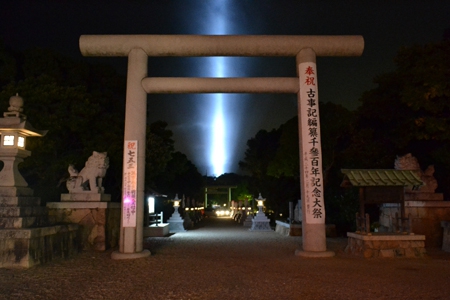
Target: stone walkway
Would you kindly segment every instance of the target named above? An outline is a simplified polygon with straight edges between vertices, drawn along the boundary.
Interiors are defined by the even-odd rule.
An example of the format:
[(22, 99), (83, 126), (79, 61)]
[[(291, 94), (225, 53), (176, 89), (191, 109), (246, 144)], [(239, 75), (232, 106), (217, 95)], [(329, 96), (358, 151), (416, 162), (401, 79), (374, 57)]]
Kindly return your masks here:
[(147, 238), (144, 245), (153, 253), (150, 257), (132, 260), (114, 260), (110, 258), (112, 250), (104, 252), (84, 252), (72, 259), (56, 261), (26, 270), (14, 270), (0, 269), (0, 299), (211, 299), (421, 299), (450, 299), (450, 254), (437, 249), (429, 249), (426, 258), (368, 259), (350, 256), (344, 253), (346, 238), (327, 239), (328, 248), (336, 252), (336, 256), (332, 258), (303, 258), (294, 255), (295, 250), (301, 247), (301, 237), (285, 237), (272, 232), (251, 232), (227, 218), (208, 218), (198, 228), (164, 238)]

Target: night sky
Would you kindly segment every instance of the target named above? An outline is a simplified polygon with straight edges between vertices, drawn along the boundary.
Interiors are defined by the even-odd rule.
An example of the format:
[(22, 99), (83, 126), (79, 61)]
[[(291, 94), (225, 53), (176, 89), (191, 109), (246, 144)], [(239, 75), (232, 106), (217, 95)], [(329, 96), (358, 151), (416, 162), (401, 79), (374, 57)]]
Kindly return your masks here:
[[(320, 101), (341, 104), (350, 109), (355, 109), (359, 104), (358, 100), (363, 92), (374, 87), (373, 78), (394, 68), (393, 59), (400, 47), (440, 41), (446, 28), (450, 28), (450, 1), (435, 0), (419, 1), (350, 1), (216, 0), (141, 1), (49, 0), (15, 0), (0, 2), (0, 37), (6, 45), (19, 49), (38, 47), (50, 48), (67, 55), (88, 61), (114, 64), (120, 73), (126, 74), (127, 58), (83, 58), (79, 52), (78, 41), (81, 34), (244, 34), (293, 35), (362, 35), (365, 40), (365, 49), (362, 57), (343, 57), (317, 58)], [(173, 132), (177, 150), (186, 154), (202, 174), (215, 175), (209, 158), (211, 121), (217, 95), (207, 94), (195, 95), (149, 95), (148, 107), (150, 114), (150, 121), (165, 120)], [(231, 94), (225, 96), (223, 112), (228, 136), (225, 142), (227, 161), (223, 172), (238, 172), (238, 160), (243, 158), (247, 140), (252, 137), (261, 129), (272, 130), (296, 115), (296, 95), (263, 95)], [(224, 60), (225, 74), (217, 74), (216, 60), (209, 58), (150, 58), (149, 63), (149, 76), (196, 76), (203, 77), (226, 76), (235, 77), (296, 76), (294, 58), (228, 58)]]

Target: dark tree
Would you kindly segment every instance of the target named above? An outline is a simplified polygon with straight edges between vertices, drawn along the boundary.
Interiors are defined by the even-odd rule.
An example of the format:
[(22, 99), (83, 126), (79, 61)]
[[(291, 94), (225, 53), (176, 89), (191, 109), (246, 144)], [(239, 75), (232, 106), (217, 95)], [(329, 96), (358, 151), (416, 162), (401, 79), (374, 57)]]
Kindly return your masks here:
[(450, 178), (450, 109), (450, 40), (421, 46), (418, 45), (401, 49), (395, 59), (397, 68), (393, 71), (379, 76), (374, 80), (378, 86), (374, 89), (367, 92), (361, 98), (362, 104), (357, 113), (357, 119), (352, 132), (351, 146), (345, 151), (349, 168), (392, 168), (396, 155), (411, 153), (419, 159), (423, 169), (430, 164), (434, 164), (436, 168), (436, 174), (441, 190), (449, 194)]

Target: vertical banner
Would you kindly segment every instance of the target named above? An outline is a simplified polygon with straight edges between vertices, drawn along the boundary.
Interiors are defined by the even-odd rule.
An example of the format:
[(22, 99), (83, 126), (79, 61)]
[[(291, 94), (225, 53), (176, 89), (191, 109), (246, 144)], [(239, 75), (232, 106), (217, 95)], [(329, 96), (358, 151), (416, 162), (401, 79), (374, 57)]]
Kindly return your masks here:
[(137, 140), (125, 140), (124, 150), (123, 169), (124, 174), (123, 178), (122, 201), (122, 221), (123, 227), (136, 227), (136, 207), (137, 185)]
[(319, 104), (317, 82), (317, 73), (316, 64), (312, 62), (305, 62), (299, 64), (300, 98), (299, 106), (301, 125), (301, 153), (300, 157), (302, 160), (301, 164), (302, 168), (303, 179), (301, 188), (304, 190), (305, 200), (305, 210), (306, 223), (311, 224), (316, 224), (325, 223), (325, 211), (323, 195), (323, 177), (321, 143), (320, 131)]

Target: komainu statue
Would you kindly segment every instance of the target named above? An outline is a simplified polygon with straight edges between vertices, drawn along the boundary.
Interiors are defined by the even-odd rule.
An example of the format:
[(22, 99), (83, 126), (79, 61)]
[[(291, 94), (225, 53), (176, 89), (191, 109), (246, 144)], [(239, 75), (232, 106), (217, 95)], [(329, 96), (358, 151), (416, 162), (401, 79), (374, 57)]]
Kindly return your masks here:
[(109, 166), (109, 159), (106, 152), (98, 152), (94, 151), (85, 164), (85, 167), (79, 172), (75, 169), (73, 165), (69, 165), (68, 170), (70, 177), (67, 181), (66, 186), (70, 193), (86, 192), (99, 193), (104, 193), (104, 188), (102, 185), (103, 176), (104, 177)]
[(425, 185), (421, 187), (419, 191), (423, 193), (423, 192), (428, 193), (434, 193), (438, 186), (437, 180), (435, 179), (434, 174), (435, 170), (433, 165), (428, 166), (428, 168), (424, 171), (421, 170), (419, 163), (416, 157), (415, 157), (410, 153), (406, 154), (406, 155), (398, 157), (395, 161), (395, 169), (400, 170), (410, 170), (415, 172), (421, 179)]

